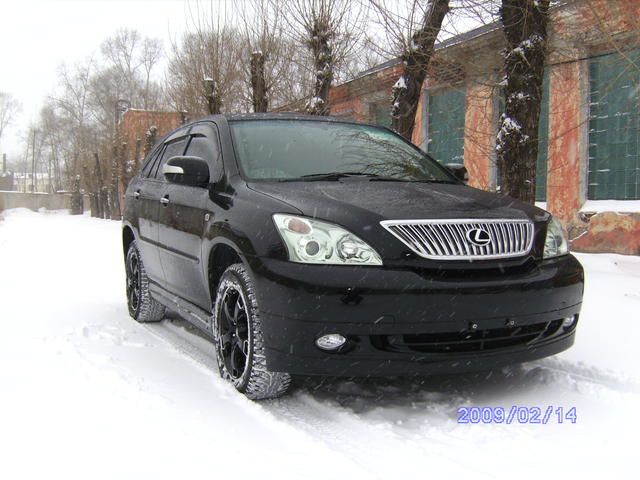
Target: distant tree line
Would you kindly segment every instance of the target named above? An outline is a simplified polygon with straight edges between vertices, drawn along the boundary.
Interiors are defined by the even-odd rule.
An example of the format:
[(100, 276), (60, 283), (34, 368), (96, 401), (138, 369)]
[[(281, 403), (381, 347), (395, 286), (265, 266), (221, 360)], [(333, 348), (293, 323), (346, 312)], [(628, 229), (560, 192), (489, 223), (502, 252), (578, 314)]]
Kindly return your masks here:
[[(286, 106), (318, 115), (327, 115), (331, 109), (329, 93), (331, 86), (354, 77), (357, 73), (391, 58), (401, 58), (403, 70), (389, 95), (389, 113), (395, 130), (410, 140), (422, 85), (428, 74), (435, 43), (442, 31), (450, 35), (462, 18), (478, 24), (502, 20), (505, 34), (505, 75), (507, 103), (498, 145), (502, 172), (513, 181), (504, 180), (507, 192), (532, 202), (532, 190), (517, 188), (512, 179), (521, 184), (534, 180), (541, 81), (541, 67), (544, 63), (549, 0), (249, 0), (242, 2), (188, 2), (185, 34), (164, 47), (158, 39), (146, 38), (134, 30), (120, 29), (102, 43), (99, 54), (78, 63), (60, 65), (58, 82), (32, 128), (24, 165), (28, 157), (38, 158), (40, 169), (52, 175), (52, 189), (81, 189), (98, 194), (117, 191), (117, 183), (126, 180), (131, 161), (138, 162), (145, 149), (136, 149), (136, 159), (124, 158), (116, 124), (126, 108), (187, 112), (188, 118), (197, 118), (210, 113), (264, 111)], [(514, 124), (521, 126), (516, 135), (511, 133)], [(117, 217), (115, 203), (107, 208)]]

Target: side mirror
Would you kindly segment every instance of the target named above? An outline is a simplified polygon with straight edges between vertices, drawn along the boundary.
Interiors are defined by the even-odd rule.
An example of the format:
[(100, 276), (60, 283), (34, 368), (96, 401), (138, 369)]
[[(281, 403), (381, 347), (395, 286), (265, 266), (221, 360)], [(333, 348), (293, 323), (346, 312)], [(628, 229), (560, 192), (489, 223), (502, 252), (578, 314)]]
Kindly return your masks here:
[(444, 165), (456, 178), (466, 184), (469, 180), (469, 176), (466, 168), (463, 164), (457, 163), (449, 163)]
[(197, 187), (204, 187), (208, 186), (210, 174), (208, 164), (202, 158), (193, 156), (174, 156), (169, 159), (162, 168), (162, 173), (168, 182), (183, 185)]

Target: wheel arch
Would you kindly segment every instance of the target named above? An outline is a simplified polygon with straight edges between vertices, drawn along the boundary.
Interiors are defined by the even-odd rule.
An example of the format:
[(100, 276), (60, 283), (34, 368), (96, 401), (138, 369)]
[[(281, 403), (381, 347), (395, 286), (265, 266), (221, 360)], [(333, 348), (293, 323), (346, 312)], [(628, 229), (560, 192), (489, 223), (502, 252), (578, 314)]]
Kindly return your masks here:
[(228, 267), (236, 263), (242, 263), (245, 267), (249, 268), (245, 257), (237, 246), (225, 239), (217, 242), (210, 247), (207, 260), (207, 278), (212, 302), (215, 301), (216, 290), (221, 277)]
[(129, 224), (124, 224), (122, 231), (123, 253), (125, 260), (127, 255), (129, 247), (136, 238), (133, 228)]

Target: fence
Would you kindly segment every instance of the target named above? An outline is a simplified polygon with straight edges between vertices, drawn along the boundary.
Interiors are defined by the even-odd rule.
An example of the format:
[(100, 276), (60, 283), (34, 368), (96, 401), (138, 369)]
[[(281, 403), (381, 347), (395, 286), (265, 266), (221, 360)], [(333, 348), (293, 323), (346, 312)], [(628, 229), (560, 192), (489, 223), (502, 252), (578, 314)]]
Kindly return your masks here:
[[(11, 191), (0, 191), (0, 211), (15, 208), (27, 208), (35, 211), (41, 208), (50, 210), (65, 209), (72, 209), (72, 199), (73, 195), (69, 193), (58, 193), (54, 194), (40, 193), (30, 193)], [(89, 210), (90, 206), (88, 196), (83, 195), (83, 210)]]

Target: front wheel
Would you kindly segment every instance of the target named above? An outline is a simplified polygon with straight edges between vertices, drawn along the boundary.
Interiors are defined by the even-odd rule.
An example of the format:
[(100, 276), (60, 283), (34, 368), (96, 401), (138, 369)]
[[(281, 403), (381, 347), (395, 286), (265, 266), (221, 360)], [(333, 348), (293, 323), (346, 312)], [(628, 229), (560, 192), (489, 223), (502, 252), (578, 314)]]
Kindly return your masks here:
[(232, 383), (236, 389), (251, 399), (258, 400), (282, 396), (290, 386), (291, 378), (288, 373), (267, 370), (263, 334), (263, 327), (258, 312), (257, 303), (252, 280), (244, 266), (239, 263), (230, 266), (221, 277), (216, 293), (213, 315), (213, 331), (219, 369), (222, 377)]

